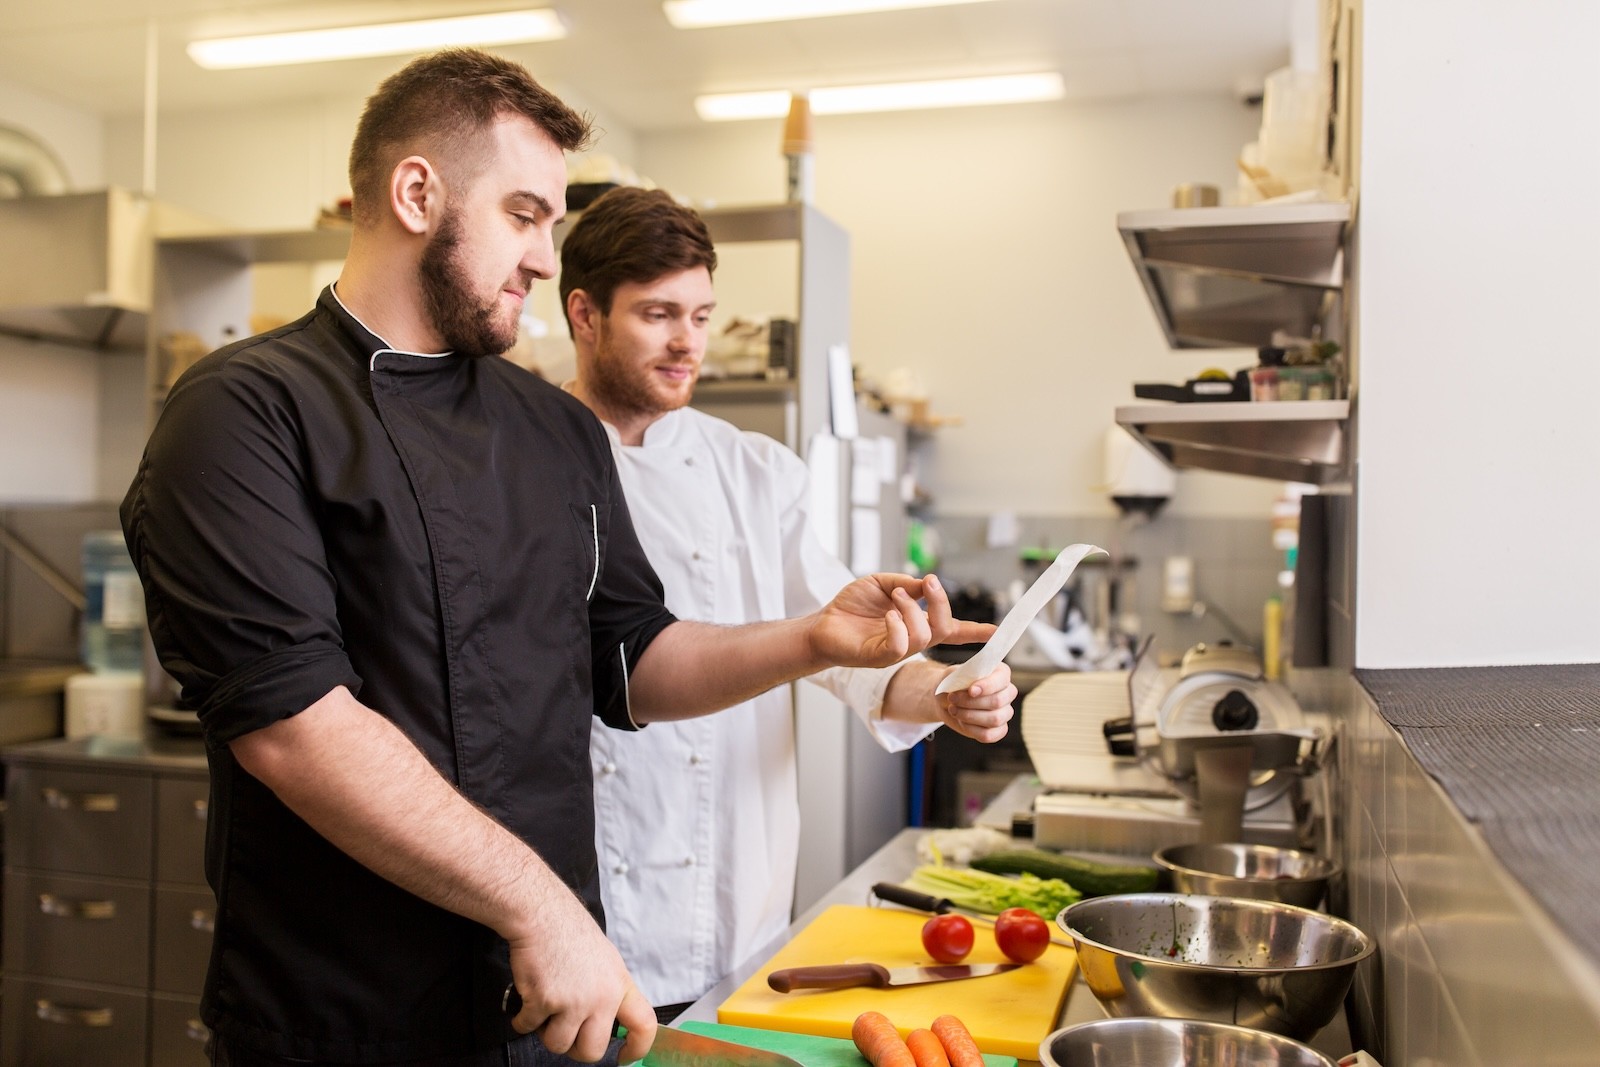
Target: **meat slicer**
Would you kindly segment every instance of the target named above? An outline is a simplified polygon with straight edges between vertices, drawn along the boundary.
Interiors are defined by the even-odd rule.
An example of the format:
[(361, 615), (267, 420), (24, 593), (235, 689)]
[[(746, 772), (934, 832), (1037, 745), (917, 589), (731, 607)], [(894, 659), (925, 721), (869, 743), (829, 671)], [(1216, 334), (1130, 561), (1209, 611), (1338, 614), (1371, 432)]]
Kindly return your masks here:
[(1023, 740), (1042, 787), (1033, 802), (1033, 836), (1040, 846), (1142, 854), (1177, 843), (1238, 841), (1302, 847), (1308, 806), (1298, 785), (1315, 770), (1324, 731), (1314, 726), (1286, 685), (1265, 678), (1259, 659), (1251, 649), (1226, 644), (1194, 646), (1175, 667), (1160, 668), (1146, 643), (1131, 670), (1053, 674), (1025, 698), (1021, 714)]

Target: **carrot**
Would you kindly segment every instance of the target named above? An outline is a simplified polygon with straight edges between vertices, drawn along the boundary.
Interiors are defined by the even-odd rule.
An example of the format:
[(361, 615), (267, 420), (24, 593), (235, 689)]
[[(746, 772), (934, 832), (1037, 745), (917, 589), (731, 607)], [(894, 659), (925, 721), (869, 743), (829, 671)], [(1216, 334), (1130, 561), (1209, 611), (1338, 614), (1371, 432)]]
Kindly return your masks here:
[(859, 1014), (852, 1027), (852, 1037), (859, 1051), (873, 1067), (919, 1067), (917, 1061), (891, 1021), (879, 1012), (870, 1011)]
[(985, 1067), (982, 1055), (969, 1031), (955, 1015), (942, 1015), (933, 1021), (931, 1029), (941, 1043), (952, 1067)]
[(911, 1031), (904, 1039), (913, 1056), (917, 1067), (952, 1067), (943, 1046), (938, 1037), (928, 1029), (919, 1028)]

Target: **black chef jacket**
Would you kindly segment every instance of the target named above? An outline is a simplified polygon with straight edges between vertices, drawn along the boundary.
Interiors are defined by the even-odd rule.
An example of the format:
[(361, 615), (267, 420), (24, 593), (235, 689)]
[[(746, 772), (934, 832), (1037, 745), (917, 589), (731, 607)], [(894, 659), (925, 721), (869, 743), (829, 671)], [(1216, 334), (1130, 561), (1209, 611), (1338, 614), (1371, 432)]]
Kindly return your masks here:
[(146, 590), (150, 630), (163, 663), (200, 714), (212, 773), (206, 869), (220, 904), (201, 1017), (229, 1041), (278, 1056), (376, 1063), (465, 1052), (514, 1038), (499, 1002), (510, 975), (506, 944), (489, 929), (420, 900), (358, 864), (311, 829), (233, 759), (227, 742), (299, 712), (341, 684), (396, 724), (465, 795), (531, 845), (600, 920), (588, 751), (591, 714), (628, 729), (627, 674), (651, 640), (670, 622), (659, 583), (635, 537), (603, 427), (579, 401), (500, 358), (432, 357), (393, 351), (342, 307), (330, 287), (302, 320), (214, 352), (185, 374), (171, 392), (120, 514)]

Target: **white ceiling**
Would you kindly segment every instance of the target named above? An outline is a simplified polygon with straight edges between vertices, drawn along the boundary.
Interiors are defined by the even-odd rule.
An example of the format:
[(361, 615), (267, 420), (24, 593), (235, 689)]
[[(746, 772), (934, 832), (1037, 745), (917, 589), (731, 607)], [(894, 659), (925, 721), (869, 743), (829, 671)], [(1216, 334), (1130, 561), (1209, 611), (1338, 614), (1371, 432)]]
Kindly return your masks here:
[[(690, 31), (675, 30), (664, 20), (658, 0), (549, 0), (569, 18), (570, 34), (565, 41), (497, 49), (527, 64), (542, 81), (571, 90), (638, 133), (696, 124), (692, 97), (707, 91), (785, 88), (1059, 69), (1074, 100), (1236, 92), (1289, 60), (1291, 0), (1005, 0), (952, 7)], [(190, 62), (182, 47), (193, 38), (530, 6), (544, 2), (396, 0), (3, 0), (0, 4), (0, 79), (106, 116), (138, 113), (144, 106), (148, 42), (155, 38), (157, 101), (162, 111), (236, 107), (254, 103), (327, 96), (362, 97), (402, 61), (396, 57), (239, 71), (204, 71)]]

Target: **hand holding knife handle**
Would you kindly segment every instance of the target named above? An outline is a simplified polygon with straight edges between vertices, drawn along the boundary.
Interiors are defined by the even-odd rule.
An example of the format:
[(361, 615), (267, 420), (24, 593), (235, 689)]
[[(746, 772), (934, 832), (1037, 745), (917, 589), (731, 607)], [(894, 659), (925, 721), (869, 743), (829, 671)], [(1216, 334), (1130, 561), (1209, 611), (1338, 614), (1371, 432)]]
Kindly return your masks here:
[(890, 983), (890, 974), (887, 968), (873, 963), (790, 968), (773, 971), (768, 976), (768, 986), (777, 992), (787, 993), (797, 989), (836, 989), (863, 986), (884, 987)]

